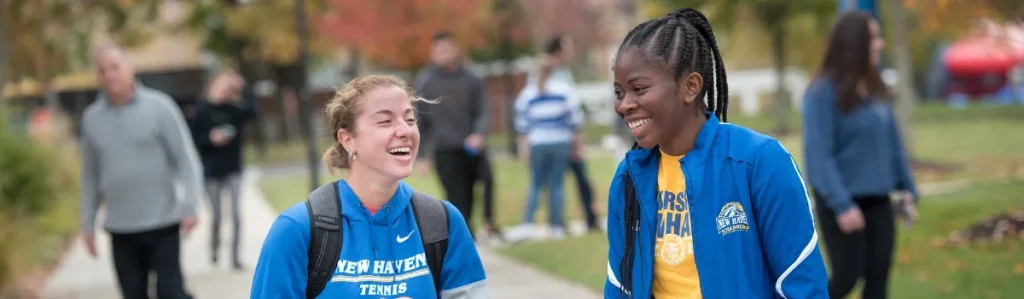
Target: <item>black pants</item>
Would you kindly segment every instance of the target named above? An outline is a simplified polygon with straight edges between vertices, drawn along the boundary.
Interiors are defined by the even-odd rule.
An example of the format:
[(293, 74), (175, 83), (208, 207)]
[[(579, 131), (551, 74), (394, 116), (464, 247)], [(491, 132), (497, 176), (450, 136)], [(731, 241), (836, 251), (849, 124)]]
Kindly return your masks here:
[(597, 228), (596, 214), (593, 208), (593, 193), (585, 168), (585, 163), (583, 159), (570, 161), (570, 167), (572, 170), (576, 179), (578, 191), (580, 198), (580, 202), (584, 211), (586, 223), (588, 229), (593, 229)]
[(839, 228), (835, 213), (825, 206), (820, 195), (816, 194), (817, 202), (816, 206), (822, 235), (831, 265), (832, 272), (829, 284), (829, 293), (831, 298), (845, 298), (852, 290), (860, 279), (865, 279), (861, 298), (870, 299), (887, 299), (887, 290), (895, 239), (895, 217), (888, 195), (870, 196), (860, 196), (853, 198), (864, 215), (865, 225), (864, 230), (845, 235)]
[(493, 226), (496, 225), (496, 221), (494, 217), (494, 197), (493, 193), (494, 183), (494, 174), (489, 156), (485, 153), (480, 156), (479, 161), (478, 178), (483, 185), (484, 221), (488, 224)]
[(463, 150), (439, 150), (435, 151), (435, 168), (445, 191), (447, 200), (451, 202), (460, 212), (464, 217), (471, 234), (475, 233), (471, 222), (474, 198), (474, 186), (478, 179), (479, 166), (480, 156), (471, 156)]
[(180, 257), (180, 239), (179, 224), (171, 226), (137, 233), (121, 234), (112, 234), (112, 248), (114, 265), (124, 299), (144, 299), (149, 298), (148, 288), (149, 282), (149, 275), (151, 271), (156, 273), (156, 286), (157, 298), (164, 299), (188, 299), (193, 298), (184, 288)]

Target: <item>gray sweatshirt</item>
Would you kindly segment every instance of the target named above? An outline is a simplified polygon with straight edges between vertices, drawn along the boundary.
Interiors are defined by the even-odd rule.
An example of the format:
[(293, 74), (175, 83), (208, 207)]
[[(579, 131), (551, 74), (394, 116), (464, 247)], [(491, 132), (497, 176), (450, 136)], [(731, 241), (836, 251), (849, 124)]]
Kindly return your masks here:
[(486, 98), (485, 86), (483, 80), (462, 66), (453, 71), (447, 71), (435, 66), (427, 66), (420, 73), (416, 79), (415, 86), (416, 92), (421, 96), (428, 99), (439, 100), (438, 104), (422, 104), (417, 106), (419, 112), (421, 139), (421, 156), (425, 156), (430, 150), (463, 150), (465, 139), (471, 134), (476, 133), (486, 136), (490, 125), (489, 104)]
[[(136, 83), (135, 92), (129, 103), (119, 106), (110, 105), (103, 94), (84, 111), (81, 130), (80, 144), (82, 159), (81, 227), (84, 233), (94, 233), (97, 210), (102, 202), (107, 208), (105, 230), (115, 233), (133, 233), (165, 227), (180, 222), (182, 217), (195, 215), (197, 202), (201, 196), (202, 171), (190, 133), (180, 109), (168, 95)], [(184, 195), (176, 193), (176, 182), (183, 186)]]

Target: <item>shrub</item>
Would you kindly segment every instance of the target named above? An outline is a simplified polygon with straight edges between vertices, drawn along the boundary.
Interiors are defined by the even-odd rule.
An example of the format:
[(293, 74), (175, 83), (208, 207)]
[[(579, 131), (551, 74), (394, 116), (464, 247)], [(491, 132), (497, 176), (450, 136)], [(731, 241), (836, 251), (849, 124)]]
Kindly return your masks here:
[(26, 135), (8, 128), (4, 116), (0, 113), (0, 241), (0, 293), (12, 286), (13, 280), (28, 271), (35, 270), (41, 260), (52, 258), (56, 244), (65, 243), (77, 224), (74, 212), (76, 208), (78, 184), (77, 179), (77, 163), (67, 159), (70, 147), (49, 147), (34, 142)]

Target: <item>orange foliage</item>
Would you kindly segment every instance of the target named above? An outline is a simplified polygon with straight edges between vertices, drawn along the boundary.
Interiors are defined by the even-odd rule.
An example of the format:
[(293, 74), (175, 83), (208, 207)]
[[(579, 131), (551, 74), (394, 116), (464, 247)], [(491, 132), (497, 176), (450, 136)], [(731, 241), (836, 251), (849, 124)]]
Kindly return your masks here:
[(968, 30), (974, 23), (982, 18), (991, 17), (996, 13), (989, 4), (984, 1), (968, 0), (932, 0), (928, 1), (908, 0), (904, 0), (906, 7), (911, 10), (916, 11), (921, 25), (921, 29), (930, 32), (934, 32), (947, 37), (957, 37), (968, 31)]
[(447, 0), (443, 1), (423, 0), (327, 0), (327, 11), (318, 16), (318, 33), (327, 39), (339, 44), (354, 46), (370, 59), (384, 66), (399, 69), (414, 69), (426, 63), (429, 57), (429, 44), (434, 33), (439, 30), (448, 30), (454, 33), (456, 39), (467, 49), (480, 46), (484, 40), (480, 27), (490, 27), (484, 24), (487, 11), (487, 1), (479, 0)]

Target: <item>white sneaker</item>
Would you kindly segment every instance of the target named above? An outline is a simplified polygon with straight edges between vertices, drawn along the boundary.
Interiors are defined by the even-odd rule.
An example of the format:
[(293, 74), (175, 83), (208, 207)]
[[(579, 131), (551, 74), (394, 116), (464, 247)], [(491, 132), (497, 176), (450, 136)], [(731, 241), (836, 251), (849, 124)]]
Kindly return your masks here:
[(550, 230), (550, 236), (552, 240), (557, 240), (564, 239), (567, 235), (567, 234), (564, 228), (558, 227), (552, 227)]
[(536, 225), (528, 223), (524, 223), (506, 231), (505, 238), (511, 243), (515, 243), (536, 238), (537, 234), (537, 229)]

